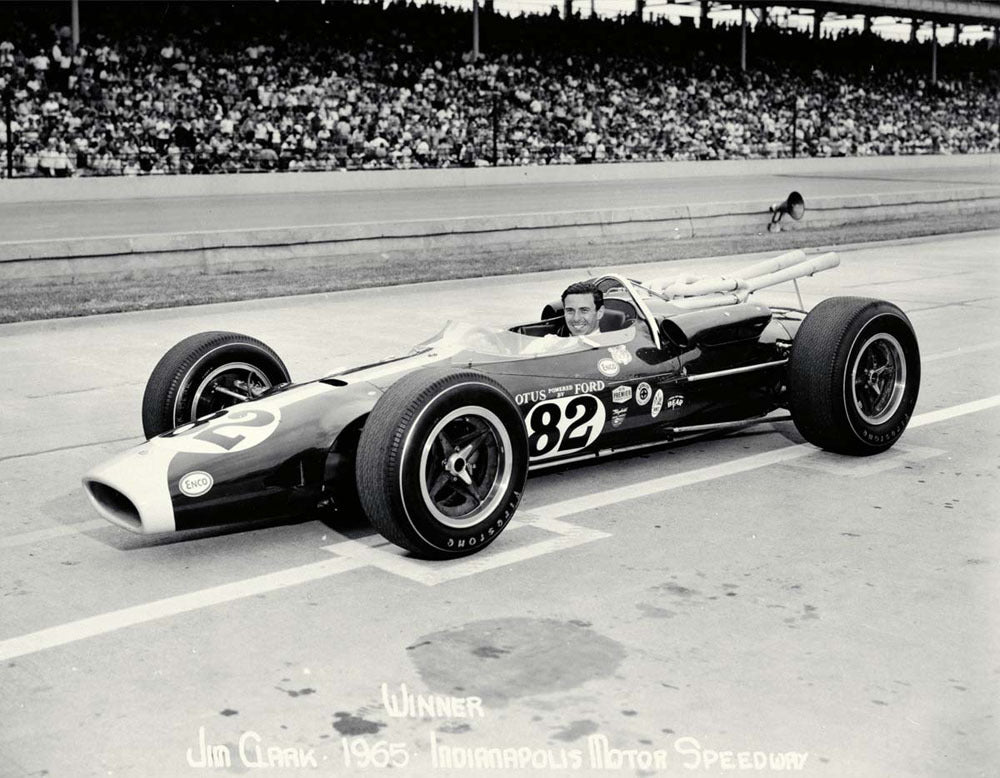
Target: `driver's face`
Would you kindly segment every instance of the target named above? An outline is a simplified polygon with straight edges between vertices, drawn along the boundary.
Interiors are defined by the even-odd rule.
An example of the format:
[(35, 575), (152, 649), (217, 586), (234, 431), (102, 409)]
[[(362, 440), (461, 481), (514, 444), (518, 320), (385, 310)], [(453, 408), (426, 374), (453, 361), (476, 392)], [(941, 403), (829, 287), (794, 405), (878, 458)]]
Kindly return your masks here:
[(592, 293), (580, 293), (567, 295), (564, 304), (564, 318), (571, 335), (578, 336), (589, 335), (598, 329), (599, 321), (603, 314), (603, 306), (597, 309)]

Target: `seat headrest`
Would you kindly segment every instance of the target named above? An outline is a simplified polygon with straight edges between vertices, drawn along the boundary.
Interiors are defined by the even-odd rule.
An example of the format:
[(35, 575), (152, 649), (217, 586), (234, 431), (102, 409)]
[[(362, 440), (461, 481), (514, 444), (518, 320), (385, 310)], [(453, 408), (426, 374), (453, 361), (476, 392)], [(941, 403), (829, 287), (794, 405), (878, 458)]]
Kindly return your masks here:
[(604, 306), (604, 311), (599, 322), (599, 328), (601, 332), (607, 332), (622, 329), (626, 326), (626, 315), (624, 312)]

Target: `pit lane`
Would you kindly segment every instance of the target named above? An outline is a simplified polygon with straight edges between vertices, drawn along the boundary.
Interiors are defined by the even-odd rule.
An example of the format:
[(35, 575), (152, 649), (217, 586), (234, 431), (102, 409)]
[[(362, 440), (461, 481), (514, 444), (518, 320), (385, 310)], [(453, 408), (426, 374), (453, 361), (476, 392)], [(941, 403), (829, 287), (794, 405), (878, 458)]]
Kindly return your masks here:
[[(3, 642), (129, 608), (149, 613), (173, 597), (197, 606), (4, 659), (0, 757), (13, 775), (176, 775), (188, 772), (187, 749), (198, 755), (199, 733), (237, 758), (240, 736), (253, 731), (264, 745), (313, 749), (321, 775), (345, 773), (341, 736), (402, 743), (410, 761), (397, 774), (431, 773), (430, 733), (440, 744), (580, 751), (588, 773), (590, 737), (605, 736), (613, 748), (668, 752), (668, 775), (703, 771), (707, 753), (808, 753), (802, 775), (970, 775), (997, 763), (997, 629), (990, 598), (997, 586), (996, 497), (1000, 334), (993, 256), (999, 235), (982, 234), (842, 251), (843, 267), (801, 283), (807, 306), (833, 294), (872, 295), (896, 301), (912, 316), (925, 364), (918, 414), (941, 413), (907, 433), (887, 457), (851, 461), (817, 452), (780, 461), (801, 442), (787, 424), (537, 476), (528, 481), (521, 525), (473, 560), (471, 573), (449, 577), (420, 562), (409, 577), (362, 521), (302, 524), (152, 541), (95, 521), (77, 484), (81, 472), (138, 437), (138, 403), (147, 370), (171, 343), (198, 329), (233, 329), (264, 338), (283, 355), (294, 376), (305, 378), (361, 354), (388, 353), (434, 332), (446, 317), (501, 322), (526, 318), (583, 271), (310, 297), (0, 328), (5, 403), (0, 455)], [(381, 701), (381, 684), (427, 694), (481, 697), (485, 716), (466, 719), (392, 718)], [(359, 544), (384, 561), (207, 605), (211, 590), (351, 557), (343, 544)], [(729, 258), (636, 269), (635, 275), (734, 269), (754, 258)], [(655, 480), (705, 471), (729, 463), (734, 471), (662, 491), (647, 488)], [(545, 507), (583, 499), (557, 529), (544, 525)], [(632, 485), (631, 500), (585, 501)], [(761, 299), (791, 304), (794, 294), (779, 287)], [(558, 546), (575, 531), (586, 541)], [(741, 470), (755, 456), (767, 464)], [(488, 563), (506, 553), (509, 564)]]

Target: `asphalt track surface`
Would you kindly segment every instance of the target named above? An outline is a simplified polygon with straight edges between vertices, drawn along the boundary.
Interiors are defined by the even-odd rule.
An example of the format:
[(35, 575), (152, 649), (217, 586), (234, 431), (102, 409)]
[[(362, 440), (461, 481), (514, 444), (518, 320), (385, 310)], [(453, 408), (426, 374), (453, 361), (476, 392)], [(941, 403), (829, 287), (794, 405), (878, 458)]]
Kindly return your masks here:
[[(528, 319), (584, 269), (0, 327), (0, 570), (0, 776), (179, 776), (200, 773), (200, 735), (218, 759), (229, 753), (233, 764), (214, 773), (256, 774), (260, 762), (306, 763), (266, 775), (474, 775), (482, 771), (435, 769), (446, 748), (503, 747), (537, 765), (507, 775), (647, 775), (662, 759), (661, 775), (790, 773), (813, 776), (988, 776), (1000, 765), (1000, 635), (997, 612), (1000, 443), (1000, 301), (996, 260), (1000, 232), (982, 233), (843, 249), (841, 267), (801, 283), (807, 307), (832, 294), (876, 296), (893, 300), (910, 315), (921, 343), (924, 376), (915, 419), (899, 444), (884, 456), (862, 459), (839, 458), (804, 444), (789, 424), (778, 425), (530, 478), (518, 522), (482, 554), (454, 563), (424, 563), (393, 553), (359, 517), (153, 539), (130, 534), (95, 517), (78, 483), (85, 470), (140, 439), (139, 404), (147, 372), (169, 345), (196, 331), (227, 328), (260, 337), (279, 350), (297, 380), (376, 354), (393, 354), (433, 333), (448, 318), (497, 323)], [(382, 698), (382, 683), (389, 690), (482, 699), (470, 718), (392, 717)], [(635, 275), (724, 271), (757, 258), (733, 257), (636, 267)], [(793, 303), (793, 291), (780, 286), (761, 296), (770, 303)], [(604, 755), (604, 769), (596, 768), (590, 748)]]
[(6, 204), (0, 211), (0, 233), (5, 241), (13, 241), (316, 226), (429, 219), (494, 216), (640, 207), (759, 201), (763, 208), (798, 189), (808, 202), (817, 197), (970, 189), (1000, 185), (1000, 172), (994, 168), (955, 167), (924, 170), (838, 174), (801, 174), (624, 181), (610, 181), (398, 190), (284, 194), (279, 197), (259, 195), (121, 200), (109, 201)]

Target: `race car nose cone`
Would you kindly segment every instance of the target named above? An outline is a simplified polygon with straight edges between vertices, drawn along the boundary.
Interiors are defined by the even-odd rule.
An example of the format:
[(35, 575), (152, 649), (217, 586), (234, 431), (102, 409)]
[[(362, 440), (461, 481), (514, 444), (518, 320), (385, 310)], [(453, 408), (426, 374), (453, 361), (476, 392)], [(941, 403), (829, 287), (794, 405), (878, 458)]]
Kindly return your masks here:
[(168, 468), (173, 452), (155, 448), (147, 444), (125, 452), (93, 469), (84, 476), (83, 483), (90, 501), (99, 513), (114, 524), (134, 532), (145, 534), (176, 531), (174, 515), (168, 484)]

